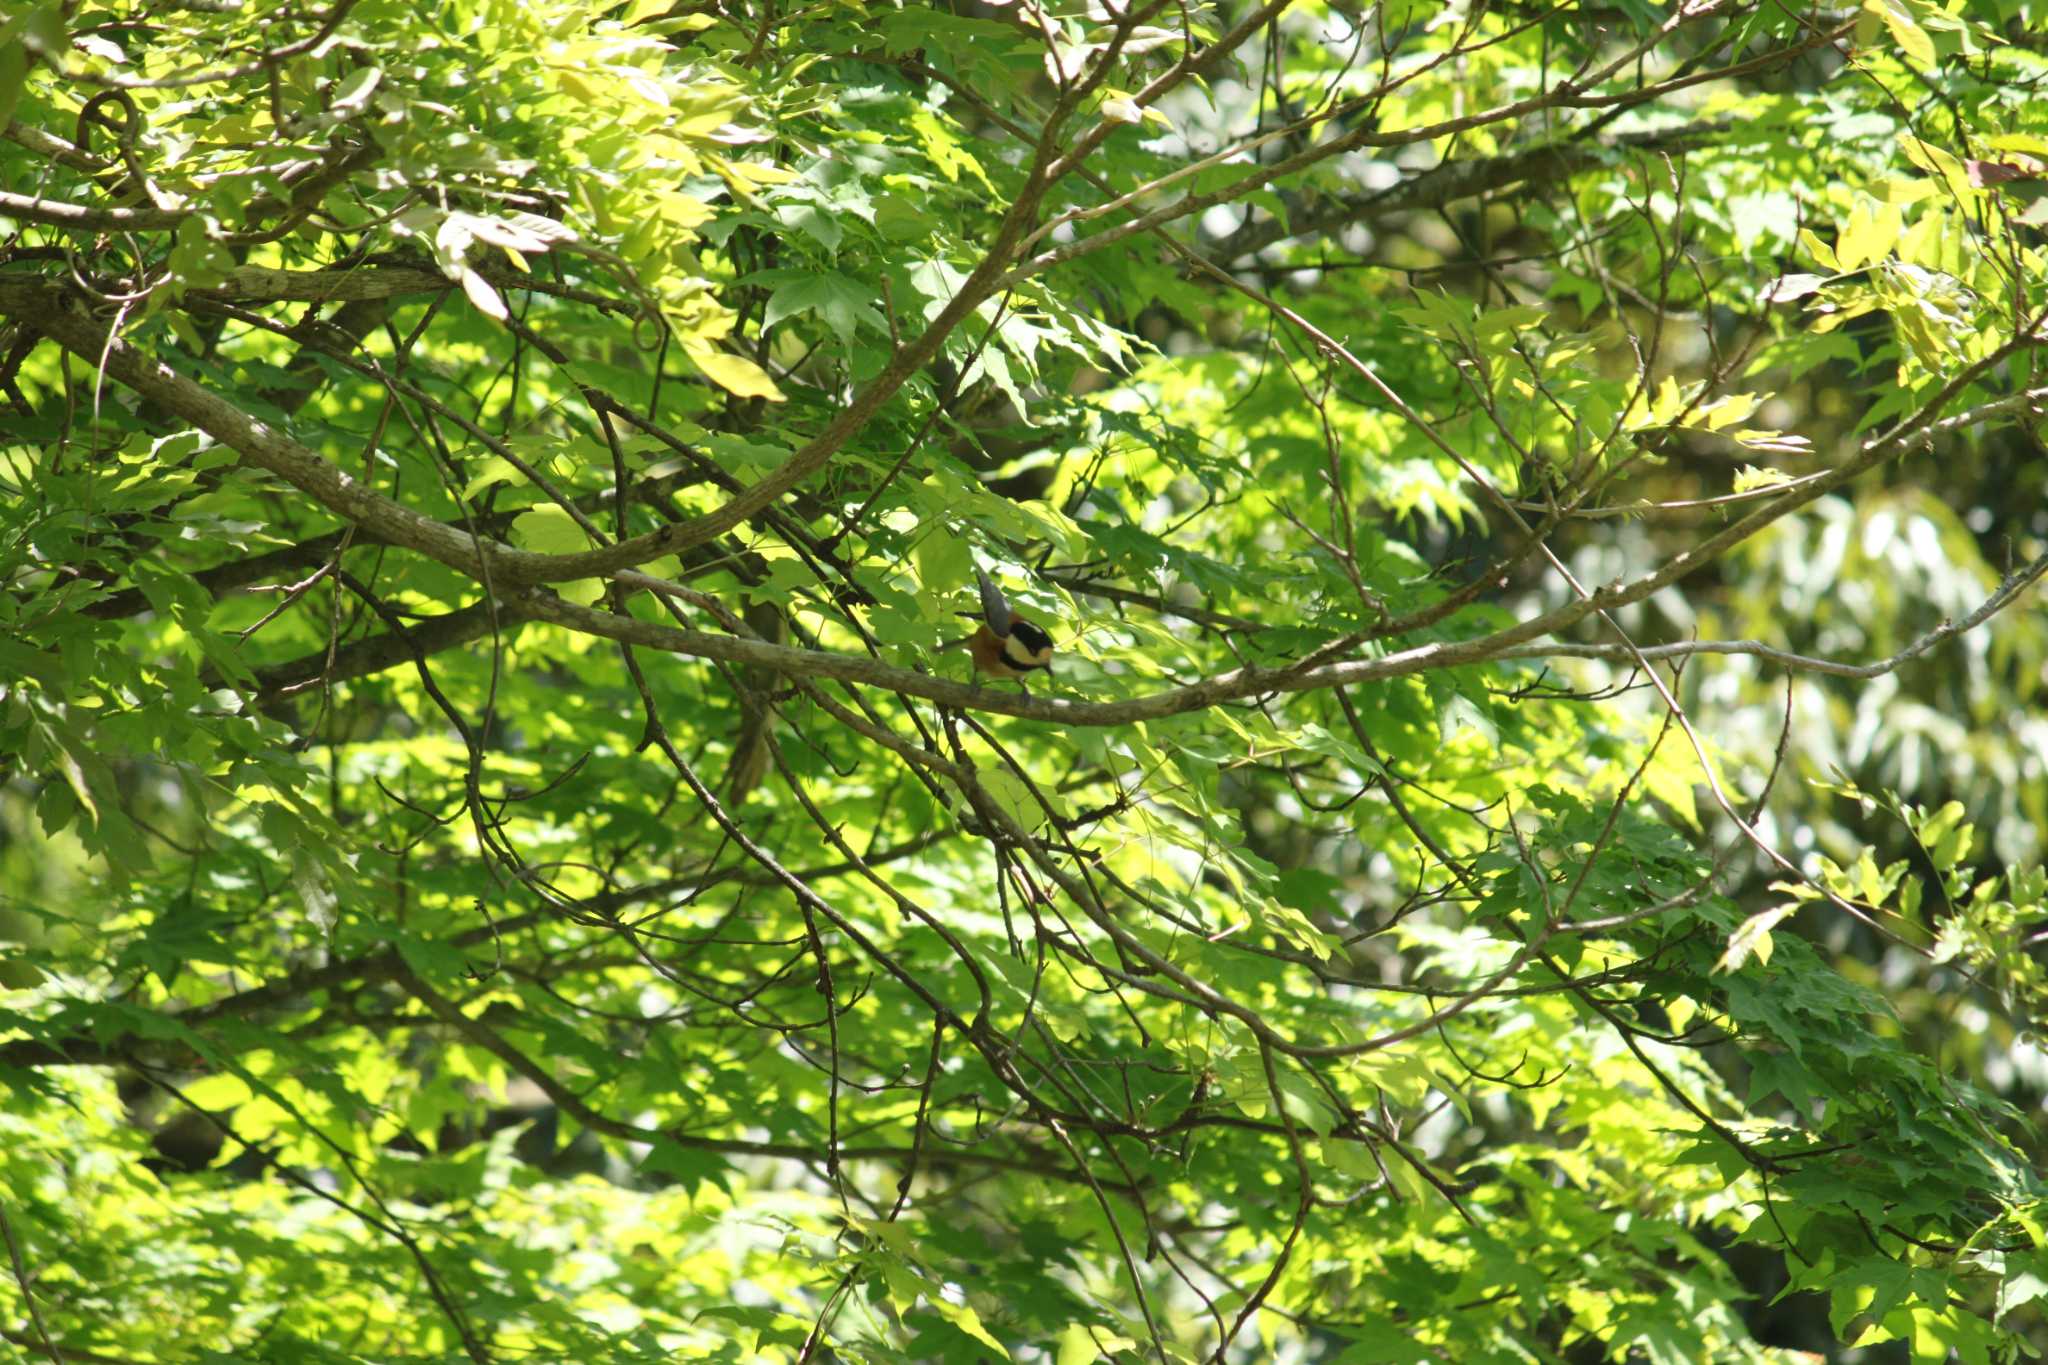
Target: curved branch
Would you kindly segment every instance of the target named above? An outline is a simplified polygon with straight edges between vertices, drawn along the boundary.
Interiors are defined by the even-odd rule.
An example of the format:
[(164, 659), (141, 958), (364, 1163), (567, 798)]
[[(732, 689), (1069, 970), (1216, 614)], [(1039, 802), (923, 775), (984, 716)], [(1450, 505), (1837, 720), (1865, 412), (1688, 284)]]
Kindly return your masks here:
[(1744, 655), (1757, 657), (1795, 672), (1809, 672), (1862, 680), (1872, 679), (1893, 671), (1956, 635), (1966, 633), (2001, 611), (2048, 572), (2048, 553), (2008, 575), (1980, 606), (1963, 618), (1948, 620), (1885, 659), (1867, 664), (1853, 664), (1791, 652), (1753, 640), (1691, 641), (1652, 646), (1555, 643), (1512, 647), (1495, 656), (1499, 658), (1533, 658), (1580, 657), (1632, 664), (1703, 655)]
[(1048, 270), (1132, 236), (1221, 204), (1240, 201), (1253, 191), (1280, 178), (1300, 172), (1340, 154), (1369, 147), (1395, 147), (1429, 141), (1550, 110), (1571, 108), (1628, 109), (1706, 81), (1729, 79), (1773, 69), (1849, 31), (1854, 25), (1845, 25), (1762, 55), (1710, 71), (1672, 79), (1607, 97), (1584, 94), (1585, 89), (1608, 73), (1566, 83), (1522, 100), (1427, 125), (1386, 132), (1368, 126), (1334, 138), (1284, 160), (1263, 166), (1213, 190), (1191, 194), (1098, 233), (1055, 246), (1024, 260), (999, 281), (999, 287), (1012, 288)]
[(477, 540), (377, 494), (315, 453), (158, 361), (149, 360), (102, 324), (69, 306), (65, 292), (43, 280), (0, 279), (0, 311), (17, 317), (97, 368), (235, 449), (246, 461), (276, 474), (340, 515), (459, 570), (498, 585), (519, 586), (603, 576), (709, 542), (766, 509), (824, 466), (908, 379), (935, 356), (947, 337), (991, 295), (1050, 184), (1041, 171), (1053, 150), (1041, 145), (1034, 165), (982, 261), (923, 333), (898, 347), (882, 370), (815, 437), (774, 470), (712, 512), (589, 552), (545, 555)]
[[(1374, 659), (1268, 669), (1239, 668), (1193, 684), (1111, 703), (994, 691), (891, 666), (869, 657), (789, 648), (746, 639), (666, 627), (540, 595), (521, 599), (518, 609), (531, 618), (653, 649), (883, 687), (945, 705), (1067, 725), (1106, 726), (1150, 720), (1267, 694), (1323, 690), (1493, 660), (1557, 656), (1634, 658), (1620, 647), (1524, 641), (1568, 627), (1589, 614), (1641, 600), (1697, 565), (1681, 568), (1683, 554), (1665, 568), (1632, 583), (1612, 585), (1514, 627), (1466, 641), (1427, 644)], [(1986, 602), (1968, 616), (1935, 629), (1886, 660), (1862, 666), (1808, 658), (1752, 642), (1691, 642), (1642, 650), (1651, 659), (1698, 653), (1756, 654), (1791, 667), (1855, 677), (1875, 677), (1984, 622), (2048, 572), (2048, 554), (2009, 576)], [(1933, 433), (1980, 420), (1986, 409), (1979, 407), (1900, 441), (1889, 453), (1925, 442)], [(2048, 396), (2045, 387), (1985, 407), (2002, 408)], [(1801, 490), (1776, 515), (1785, 515), (1807, 500)], [(1761, 528), (1771, 517), (1756, 519), (1745, 535)]]
[(0, 190), (0, 215), (73, 231), (148, 231), (174, 228), (189, 215), (188, 211), (150, 208), (99, 208)]
[(1317, 235), (1396, 214), (1435, 209), (1469, 197), (1536, 179), (1561, 180), (1626, 152), (1675, 152), (1689, 150), (1733, 130), (1726, 121), (1710, 121), (1592, 141), (1564, 140), (1497, 156), (1446, 162), (1377, 192), (1334, 197), (1283, 220), (1270, 217), (1248, 223), (1203, 254), (1216, 263), (1226, 264), (1285, 240)]
[[(1915, 418), (1902, 423), (1823, 476), (1802, 484), (1633, 582), (1614, 584), (1516, 625), (1472, 640), (1433, 643), (1371, 659), (1274, 669), (1241, 668), (1183, 687), (1109, 704), (1009, 694), (945, 681), (868, 659), (664, 627), (575, 605), (542, 593), (509, 595), (507, 607), (572, 629), (677, 653), (886, 687), (945, 704), (1071, 725), (1117, 725), (1167, 716), (1269, 693), (1296, 692), (1357, 684), (1503, 657), (1508, 650), (1574, 625), (1588, 615), (1637, 602), (1684, 576), (1758, 530), (1858, 475), (1941, 434), (2041, 403), (2048, 386), (2030, 389), (1936, 421), (1929, 414), (1969, 380), (1961, 374)], [(805, 449), (715, 513), (583, 554), (554, 555), (514, 550), (428, 518), (371, 490), (324, 458), (120, 340), (81, 313), (57, 306), (59, 294), (40, 282), (0, 280), (0, 310), (14, 314), (90, 362), (104, 357), (105, 372), (236, 449), (250, 463), (268, 470), (390, 543), (411, 548), (478, 578), (515, 586), (601, 575), (697, 544), (708, 526), (720, 534), (794, 485), (801, 467), (817, 468), (882, 399), (862, 411), (859, 399)], [(936, 322), (919, 341), (897, 351), (897, 360), (920, 354), (942, 326)], [(862, 397), (878, 393), (879, 379)]]
[(502, 581), (497, 556), (518, 554), (506, 547), (478, 544), (468, 535), (380, 495), (308, 448), (159, 361), (146, 358), (133, 345), (112, 335), (108, 327), (69, 305), (63, 291), (41, 280), (0, 279), (0, 312), (12, 315), (126, 386), (235, 450), (247, 463), (275, 474), (339, 515), (367, 527), (389, 543), (416, 550), (475, 577)]
[(334, 34), (355, 5), (356, 0), (333, 0), (318, 28), (305, 37), (263, 52), (252, 60), (234, 67), (177, 75), (143, 78), (78, 71), (68, 73), (74, 78), (115, 89), (180, 89), (232, 81), (273, 70), (278, 63), (314, 50)]

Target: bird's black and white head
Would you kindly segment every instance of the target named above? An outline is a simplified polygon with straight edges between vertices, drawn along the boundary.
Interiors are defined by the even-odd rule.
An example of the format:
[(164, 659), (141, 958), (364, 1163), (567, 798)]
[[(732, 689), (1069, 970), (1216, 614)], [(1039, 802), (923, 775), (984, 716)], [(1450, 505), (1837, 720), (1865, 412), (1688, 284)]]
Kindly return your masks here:
[(1036, 624), (1025, 620), (1012, 618), (1008, 635), (1002, 638), (1003, 662), (1018, 672), (1049, 668), (1054, 649), (1050, 635)]

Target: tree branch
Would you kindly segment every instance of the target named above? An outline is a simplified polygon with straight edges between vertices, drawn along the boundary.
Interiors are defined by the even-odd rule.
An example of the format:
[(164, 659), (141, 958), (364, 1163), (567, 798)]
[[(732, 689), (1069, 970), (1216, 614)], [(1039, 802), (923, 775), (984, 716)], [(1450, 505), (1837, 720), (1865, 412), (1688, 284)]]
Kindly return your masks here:
[(1288, 239), (1314, 236), (1403, 213), (1432, 210), (1466, 198), (1536, 179), (1562, 180), (1586, 168), (1603, 164), (1623, 152), (1674, 152), (1688, 150), (1733, 130), (1726, 122), (1700, 122), (1676, 128), (1633, 133), (1602, 141), (1568, 139), (1499, 156), (1445, 162), (1379, 192), (1333, 197), (1320, 204), (1307, 204), (1284, 220), (1273, 216), (1251, 221), (1202, 254), (1223, 265)]
[(1654, 646), (1553, 643), (1519, 646), (1499, 652), (1497, 659), (1570, 657), (1592, 658), (1621, 663), (1651, 662), (1703, 655), (1742, 655), (1758, 657), (1794, 672), (1809, 672), (1854, 679), (1871, 679), (1887, 674), (1938, 645), (1985, 622), (2048, 573), (2048, 553), (2008, 575), (1982, 605), (1961, 619), (1946, 621), (1885, 659), (1864, 665), (1798, 654), (1751, 640), (1678, 642)]

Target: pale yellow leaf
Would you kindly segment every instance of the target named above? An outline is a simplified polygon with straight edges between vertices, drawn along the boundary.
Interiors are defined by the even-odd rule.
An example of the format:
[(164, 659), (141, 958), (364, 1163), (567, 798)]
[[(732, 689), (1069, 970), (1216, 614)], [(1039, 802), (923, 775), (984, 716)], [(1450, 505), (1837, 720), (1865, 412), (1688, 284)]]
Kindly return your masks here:
[(1772, 950), (1771, 930), (1780, 922), (1799, 908), (1796, 904), (1786, 904), (1750, 916), (1730, 937), (1726, 949), (1716, 965), (1718, 971), (1738, 971), (1752, 955), (1761, 964), (1768, 964)]
[(689, 347), (689, 358), (705, 376), (726, 390), (742, 397), (759, 397), (778, 402), (786, 397), (768, 374), (752, 361), (711, 347)]

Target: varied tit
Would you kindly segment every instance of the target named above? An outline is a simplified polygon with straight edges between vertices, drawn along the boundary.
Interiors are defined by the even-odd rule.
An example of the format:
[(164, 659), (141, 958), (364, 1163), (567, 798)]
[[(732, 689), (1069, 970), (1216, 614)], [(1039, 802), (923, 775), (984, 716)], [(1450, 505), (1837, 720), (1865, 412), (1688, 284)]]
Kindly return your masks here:
[(966, 641), (976, 669), (994, 678), (1022, 680), (1031, 671), (1049, 669), (1054, 644), (1042, 627), (1014, 615), (1002, 593), (977, 566), (976, 573), (982, 611), (959, 613), (981, 621), (976, 630)]

